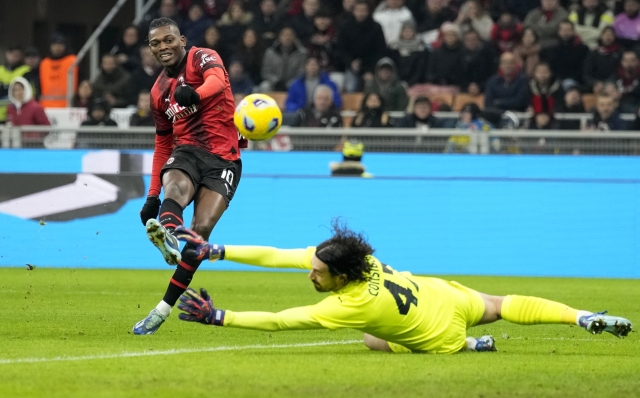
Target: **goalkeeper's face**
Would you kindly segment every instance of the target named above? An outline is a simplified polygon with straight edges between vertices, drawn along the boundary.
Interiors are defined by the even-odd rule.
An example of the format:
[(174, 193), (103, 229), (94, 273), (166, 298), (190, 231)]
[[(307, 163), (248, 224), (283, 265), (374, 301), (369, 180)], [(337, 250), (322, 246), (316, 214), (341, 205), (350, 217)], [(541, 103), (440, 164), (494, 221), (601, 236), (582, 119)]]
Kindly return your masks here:
[(314, 255), (312, 258), (311, 263), (312, 268), (309, 274), (309, 278), (318, 292), (327, 292), (336, 291), (345, 286), (347, 280), (346, 275), (333, 275), (329, 270), (328, 266)]

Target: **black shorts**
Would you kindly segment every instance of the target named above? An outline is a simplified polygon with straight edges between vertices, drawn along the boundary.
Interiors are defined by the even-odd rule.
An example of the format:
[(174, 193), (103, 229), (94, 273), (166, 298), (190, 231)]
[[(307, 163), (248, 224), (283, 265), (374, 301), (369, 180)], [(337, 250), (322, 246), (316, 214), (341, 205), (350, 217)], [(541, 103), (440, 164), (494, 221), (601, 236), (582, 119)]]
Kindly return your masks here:
[(242, 163), (240, 159), (233, 161), (229, 161), (198, 147), (186, 145), (176, 147), (163, 167), (161, 171), (161, 178), (166, 171), (173, 169), (178, 169), (186, 173), (191, 179), (196, 191), (202, 186), (220, 194), (224, 197), (228, 206), (234, 195), (240, 180), (242, 172)]

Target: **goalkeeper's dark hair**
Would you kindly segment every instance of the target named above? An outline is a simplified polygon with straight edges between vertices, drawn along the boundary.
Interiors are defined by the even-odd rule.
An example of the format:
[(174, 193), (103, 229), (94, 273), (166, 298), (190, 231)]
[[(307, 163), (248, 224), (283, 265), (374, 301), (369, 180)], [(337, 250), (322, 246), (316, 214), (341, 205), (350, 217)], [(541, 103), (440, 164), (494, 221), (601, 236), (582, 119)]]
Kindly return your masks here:
[(373, 254), (374, 250), (363, 235), (350, 230), (337, 219), (332, 222), (333, 235), (330, 239), (326, 240), (318, 245), (316, 249), (316, 256), (327, 265), (332, 275), (340, 275), (345, 274), (348, 281), (367, 281), (372, 265), (367, 257)]
[(166, 17), (162, 17), (160, 18), (154, 19), (149, 26), (149, 32), (154, 29), (165, 26), (174, 26), (179, 29), (177, 22), (170, 18)]

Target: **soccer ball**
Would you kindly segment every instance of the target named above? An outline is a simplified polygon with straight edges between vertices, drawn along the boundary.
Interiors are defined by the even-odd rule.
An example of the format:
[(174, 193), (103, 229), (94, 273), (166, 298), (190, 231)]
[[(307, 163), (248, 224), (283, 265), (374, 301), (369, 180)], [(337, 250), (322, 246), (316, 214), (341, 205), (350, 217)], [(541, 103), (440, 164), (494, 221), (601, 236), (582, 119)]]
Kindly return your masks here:
[(240, 134), (250, 140), (257, 141), (267, 140), (273, 137), (278, 131), (282, 123), (282, 114), (278, 105), (274, 99), (264, 94), (251, 94), (244, 98), (237, 106), (234, 116), (234, 122)]

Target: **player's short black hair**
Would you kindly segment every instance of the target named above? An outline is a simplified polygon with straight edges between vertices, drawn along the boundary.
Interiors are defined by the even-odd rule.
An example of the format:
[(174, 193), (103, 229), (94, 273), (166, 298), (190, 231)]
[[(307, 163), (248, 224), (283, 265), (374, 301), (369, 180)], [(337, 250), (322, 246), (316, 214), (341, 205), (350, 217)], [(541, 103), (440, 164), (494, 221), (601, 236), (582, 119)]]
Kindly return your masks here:
[(152, 21), (149, 27), (149, 32), (154, 29), (165, 26), (174, 26), (179, 29), (177, 22), (170, 18), (166, 17), (162, 17), (152, 20)]
[(319, 244), (316, 248), (316, 256), (327, 265), (332, 275), (340, 275), (345, 274), (348, 281), (367, 281), (372, 265), (367, 257), (373, 254), (374, 250), (363, 235), (350, 230), (338, 219), (332, 221), (333, 236), (329, 239)]

